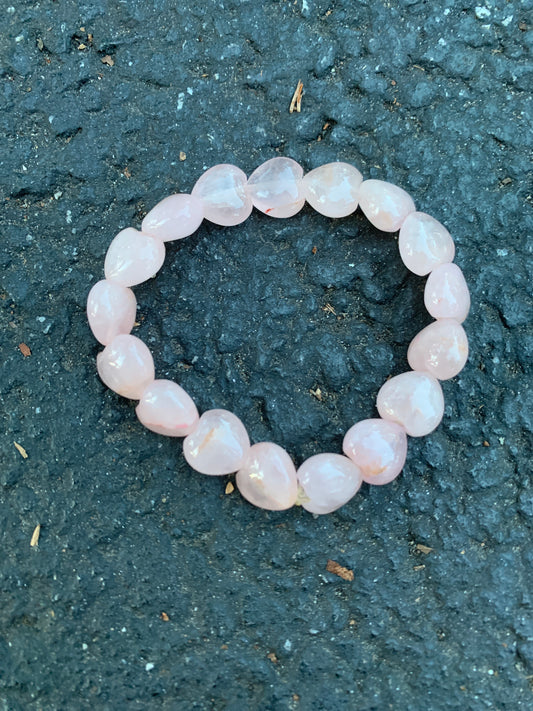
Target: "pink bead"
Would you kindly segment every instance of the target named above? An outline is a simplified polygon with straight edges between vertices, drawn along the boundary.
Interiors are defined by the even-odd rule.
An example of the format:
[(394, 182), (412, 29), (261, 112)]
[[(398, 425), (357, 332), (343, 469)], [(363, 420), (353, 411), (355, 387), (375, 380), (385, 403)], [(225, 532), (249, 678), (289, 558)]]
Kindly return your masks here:
[(296, 472), (293, 462), (285, 450), (276, 444), (268, 442), (262, 442), (252, 446), (249, 451), (244, 463), (237, 473), (236, 478), (236, 484), (242, 496), (256, 506), (270, 510), (284, 510), (293, 506), (296, 501), (298, 490)]
[(147, 387), (154, 379), (155, 373), (152, 355), (146, 345), (138, 337), (122, 334), (115, 337), (111, 343), (97, 356), (97, 367), (100, 378), (110, 389), (122, 396), (132, 399), (139, 399)]
[(204, 216), (203, 202), (196, 196), (185, 194), (175, 194), (169, 196), (158, 203), (147, 214), (142, 222), (141, 228), (142, 232), (158, 238), (165, 242), (184, 238), (194, 233), (200, 225)]
[(404, 465), (407, 453), (407, 439), (405, 430), (399, 424), (385, 420), (376, 418), (361, 421), (352, 426), (345, 435), (343, 443), (343, 451), (350, 459), (358, 465), (362, 472), (363, 480), (369, 484), (380, 485), (388, 483), (398, 476)]
[(332, 218), (341, 218), (349, 215), (357, 209), (359, 188), (363, 180), (362, 174), (352, 165), (342, 162), (333, 162), (321, 166), (309, 172), (303, 179), (303, 188), (305, 199), (319, 213)]
[(359, 468), (348, 458), (338, 454), (323, 453), (313, 456), (306, 460), (297, 471), (297, 477), (301, 490), (298, 499), (304, 509), (312, 513), (319, 514), (326, 514), (336, 510), (345, 504), (353, 497), (360, 487), (362, 482), (362, 474)]
[(201, 416), (196, 427), (185, 439), (183, 445), (183, 452), (186, 460), (193, 469), (207, 475), (225, 475), (236, 471), (241, 467), (250, 448), (250, 441), (246, 430), (240, 419), (230, 412), (222, 409), (215, 409), (204, 412)]
[(452, 238), (448, 231), (442, 224), (432, 217), (422, 212), (412, 212), (407, 216), (400, 229), (399, 236), (399, 249), (401, 258), (408, 269), (419, 276), (424, 276), (441, 264), (452, 262), (455, 254), (455, 246)]
[(403, 426), (408, 435), (415, 437), (423, 436), (433, 431), (441, 421), (444, 410), (444, 400), (441, 387), (437, 379), (426, 373), (415, 371), (409, 371), (396, 376), (385, 382), (378, 393), (377, 400), (378, 412), (383, 419), (399, 423)]
[(183, 388), (171, 381), (162, 379), (153, 381), (142, 394), (140, 401), (136, 408), (136, 413), (139, 420), (145, 427), (159, 434), (175, 437), (184, 437), (193, 431), (197, 425), (199, 418), (196, 406), (191, 398)]
[(372, 179), (363, 181), (359, 189), (359, 204), (364, 214), (371, 223), (380, 230), (387, 232), (394, 232), (400, 229), (402, 224), (409, 214), (415, 211), (415, 205), (408, 193), (401, 188), (385, 181)]
[(165, 247), (163, 242), (159, 239), (138, 231), (133, 228), (126, 228), (117, 234), (111, 243), (106, 254), (104, 267), (106, 279), (128, 287), (139, 284), (154, 276), (163, 264), (165, 257)]
[(129, 334), (135, 324), (136, 310), (136, 300), (133, 291), (116, 283), (105, 280), (101, 280), (94, 285), (89, 293), (87, 303), (87, 314), (90, 327), (96, 339), (103, 345), (109, 344), (118, 334)]
[(456, 321), (452, 319), (443, 319), (434, 322), (419, 332), (411, 342), (409, 347), (407, 356), (409, 364), (413, 370), (429, 372), (439, 380), (446, 380), (455, 376), (464, 368), (468, 355), (468, 339), (462, 326)]
[(305, 202), (305, 198), (302, 185), (303, 169), (298, 163), (289, 158), (279, 157), (266, 161), (253, 172), (248, 180), (248, 192), (256, 208), (269, 216), (280, 218), (286, 218), (294, 215), (301, 210)]
[(453, 263), (437, 266), (430, 274), (425, 285), (424, 300), (427, 311), (436, 319), (450, 318), (462, 323), (466, 318), (470, 309), (470, 294), (461, 269)]
[(246, 190), (247, 176), (241, 169), (231, 164), (219, 164), (209, 169), (198, 179), (192, 191), (192, 195), (200, 199), (203, 204), (205, 218), (215, 224), (225, 226), (233, 226), (245, 222), (252, 210), (252, 201)]

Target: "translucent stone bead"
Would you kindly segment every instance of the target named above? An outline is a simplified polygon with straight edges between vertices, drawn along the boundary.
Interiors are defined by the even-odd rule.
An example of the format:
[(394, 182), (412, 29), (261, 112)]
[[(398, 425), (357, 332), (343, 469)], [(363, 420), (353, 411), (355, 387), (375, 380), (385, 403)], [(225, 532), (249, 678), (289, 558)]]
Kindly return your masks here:
[(270, 510), (286, 510), (295, 504), (298, 492), (296, 472), (295, 466), (287, 452), (277, 444), (266, 442), (262, 442), (252, 446), (242, 466), (236, 474), (236, 484), (243, 497), (256, 506)]
[(138, 337), (122, 334), (115, 337), (111, 343), (97, 356), (97, 370), (102, 381), (112, 390), (122, 396), (132, 399), (139, 399), (148, 386), (154, 379), (155, 373), (152, 355), (146, 345)]
[(167, 197), (154, 206), (147, 214), (141, 223), (141, 231), (145, 233), (158, 238), (165, 242), (184, 238), (194, 233), (200, 225), (204, 216), (204, 210), (202, 200), (194, 195), (184, 194), (175, 194)]
[(305, 199), (302, 182), (303, 168), (291, 158), (278, 157), (269, 160), (261, 165), (253, 172), (248, 180), (247, 189), (255, 207), (262, 212), (270, 216), (280, 218), (286, 218), (294, 215), (301, 210), (305, 203)]
[(424, 293), (424, 301), (427, 311), (436, 319), (450, 318), (462, 323), (466, 318), (470, 309), (470, 294), (461, 269), (453, 263), (437, 266), (430, 274), (427, 280)]
[(443, 319), (434, 322), (418, 333), (410, 343), (407, 356), (409, 364), (413, 370), (429, 372), (439, 380), (446, 380), (455, 376), (463, 369), (468, 357), (468, 339), (462, 326), (456, 321), (452, 319)]
[(197, 425), (199, 419), (199, 415), (195, 404), (185, 390), (177, 384), (168, 380), (160, 379), (152, 382), (143, 393), (139, 403), (136, 408), (136, 413), (139, 420), (145, 427), (159, 434), (174, 437), (184, 437), (193, 431)]
[(398, 476), (404, 465), (407, 453), (407, 437), (404, 428), (395, 422), (375, 418), (361, 421), (352, 426), (346, 433), (343, 443), (343, 452), (361, 469), (363, 480), (369, 484), (380, 485), (388, 483)]
[(191, 467), (201, 473), (209, 475), (225, 475), (236, 471), (241, 467), (250, 448), (249, 436), (241, 420), (231, 412), (221, 409), (213, 409), (203, 413), (198, 422), (196, 427), (185, 439), (183, 445), (183, 451), (185, 458)]
[(325, 514), (335, 511), (346, 503), (353, 497), (360, 487), (362, 482), (362, 474), (359, 468), (348, 458), (338, 454), (323, 453), (313, 456), (306, 460), (297, 471), (297, 477), (301, 490), (298, 497), (298, 501), (307, 511), (317, 514)]
[(103, 345), (108, 345), (118, 334), (129, 334), (135, 324), (136, 310), (136, 299), (132, 290), (117, 283), (105, 280), (101, 280), (94, 285), (89, 293), (87, 303), (87, 314), (90, 327), (96, 339)]
[(225, 226), (233, 226), (244, 222), (250, 214), (253, 208), (252, 201), (246, 190), (247, 176), (241, 169), (231, 164), (219, 164), (206, 171), (198, 180), (192, 189), (192, 195), (200, 199), (203, 204), (205, 218), (215, 224)]
[(387, 232), (394, 232), (400, 229), (402, 224), (409, 214), (415, 211), (415, 205), (408, 193), (401, 188), (385, 181), (372, 179), (363, 181), (359, 189), (359, 204), (364, 214), (371, 223), (380, 230)]
[(159, 239), (138, 231), (133, 228), (126, 228), (117, 234), (109, 246), (105, 259), (104, 268), (106, 279), (113, 281), (124, 286), (130, 287), (141, 283), (154, 276), (163, 264), (165, 257), (165, 247), (163, 242)]
[(393, 377), (384, 383), (378, 393), (377, 400), (377, 408), (380, 415), (383, 419), (399, 423), (403, 426), (408, 435), (415, 437), (427, 435), (435, 429), (441, 421), (444, 410), (444, 400), (441, 387), (437, 379), (426, 373), (415, 371), (409, 371)]
[(424, 276), (441, 264), (449, 263), (453, 261), (455, 253), (455, 246), (452, 238), (447, 229), (439, 222), (428, 214), (421, 212), (412, 212), (407, 216), (400, 229), (399, 236), (399, 250), (401, 258), (407, 268), (412, 272), (420, 276)]
[(362, 174), (352, 165), (342, 162), (333, 162), (321, 166), (309, 172), (303, 179), (303, 186), (304, 196), (307, 201), (317, 212), (331, 218), (340, 218), (350, 215), (357, 209), (359, 188), (363, 180)]

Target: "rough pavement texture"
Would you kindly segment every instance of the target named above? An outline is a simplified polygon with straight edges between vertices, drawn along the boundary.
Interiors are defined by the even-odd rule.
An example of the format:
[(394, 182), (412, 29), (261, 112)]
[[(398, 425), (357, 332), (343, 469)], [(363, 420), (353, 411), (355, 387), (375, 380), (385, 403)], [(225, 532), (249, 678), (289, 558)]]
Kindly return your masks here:
[[(532, 316), (531, 312), (533, 1), (447, 2), (360, 0), (106, 2), (11, 0), (0, 7), (1, 239), (0, 660), (0, 709), (358, 709), (532, 709), (533, 662)], [(94, 372), (98, 346), (85, 323), (85, 297), (102, 273), (104, 253), (112, 237), (170, 192), (190, 190), (205, 167), (232, 161), (248, 172), (275, 154), (292, 156), (308, 169), (334, 159), (352, 162), (367, 176), (393, 181), (410, 191), (419, 207), (447, 225), (457, 242), (457, 260), (472, 287), (473, 308), (465, 325), (472, 345), (469, 365), (444, 387), (447, 413), (436, 433), (411, 443), (404, 474), (389, 486), (364, 489), (334, 515), (316, 518), (299, 509), (277, 514), (254, 509), (236, 494), (224, 495), (226, 480), (197, 475), (184, 464), (179, 443), (142, 430), (131, 403), (106, 390)], [(297, 459), (340, 447), (343, 433), (355, 420), (373, 415), (376, 392), (387, 376), (404, 371), (407, 343), (429, 320), (422, 304), (423, 280), (407, 273), (399, 259), (394, 238), (372, 229), (360, 214), (334, 223), (306, 209), (288, 222), (254, 214), (245, 225), (227, 230), (206, 224), (192, 238), (171, 246), (159, 277), (135, 290), (140, 305), (138, 334), (153, 348), (158, 376), (176, 378), (203, 409), (226, 406), (244, 419), (253, 440), (273, 439)], [(290, 100), (299, 78), (305, 83), (301, 114), (288, 114)], [(328, 558), (354, 571), (353, 582), (325, 571)], [(38, 546), (29, 547), (35, 525), (42, 524)]]

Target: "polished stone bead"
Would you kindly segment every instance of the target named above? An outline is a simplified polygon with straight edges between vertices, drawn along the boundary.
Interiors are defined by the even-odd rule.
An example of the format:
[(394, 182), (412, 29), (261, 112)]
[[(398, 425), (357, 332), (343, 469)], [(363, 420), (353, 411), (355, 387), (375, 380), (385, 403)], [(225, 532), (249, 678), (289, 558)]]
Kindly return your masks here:
[(359, 188), (359, 204), (364, 214), (371, 223), (380, 230), (387, 232), (395, 232), (399, 229), (409, 214), (415, 211), (415, 205), (408, 193), (396, 185), (380, 180), (371, 179), (363, 181)]
[(398, 241), (400, 256), (406, 267), (414, 273), (420, 276), (424, 276), (441, 264), (452, 262), (455, 254), (455, 246), (452, 238), (447, 229), (439, 222), (429, 215), (422, 212), (412, 212), (407, 216), (400, 229)]
[(404, 428), (397, 423), (377, 418), (359, 421), (346, 432), (343, 443), (343, 451), (353, 462), (359, 466), (364, 481), (370, 484), (379, 485), (387, 484), (399, 475), (404, 465), (407, 453), (407, 437)]
[(241, 467), (250, 448), (249, 436), (241, 420), (231, 412), (221, 409), (214, 409), (204, 412), (201, 416), (195, 428), (185, 439), (183, 445), (183, 452), (186, 460), (193, 469), (207, 475), (225, 475), (236, 471)]
[(139, 284), (154, 276), (161, 267), (165, 258), (165, 247), (163, 242), (159, 239), (138, 231), (133, 228), (126, 228), (117, 234), (109, 246), (105, 259), (104, 268), (106, 279), (128, 287)]
[(90, 327), (96, 339), (103, 345), (108, 345), (118, 334), (129, 334), (135, 324), (136, 310), (136, 299), (132, 290), (117, 283), (106, 280), (101, 280), (94, 285), (89, 293), (87, 303), (87, 314)]
[(297, 501), (308, 511), (317, 514), (326, 514), (336, 510), (345, 504), (353, 497), (360, 487), (362, 482), (362, 473), (358, 466), (348, 458), (339, 454), (323, 453), (311, 457), (304, 462), (297, 471), (297, 477), (300, 488)]
[(161, 379), (152, 382), (143, 393), (139, 403), (136, 408), (136, 413), (139, 420), (145, 427), (159, 434), (174, 437), (184, 437), (192, 432), (198, 424), (199, 416), (195, 403), (184, 389), (173, 381)]
[(100, 378), (110, 389), (122, 396), (132, 399), (139, 399), (147, 387), (154, 379), (155, 373), (152, 355), (146, 345), (136, 336), (122, 334), (115, 337), (97, 357), (97, 367)]
[(439, 380), (446, 380), (455, 376), (463, 369), (468, 357), (468, 339), (462, 326), (456, 321), (452, 319), (443, 319), (434, 322), (418, 333), (410, 343), (407, 356), (409, 364), (413, 370), (429, 372)]
[(460, 268), (453, 263), (438, 266), (429, 275), (426, 284), (424, 294), (424, 301), (427, 311), (436, 319), (450, 318), (462, 323), (466, 318), (470, 309), (470, 294), (463, 274)]
[(192, 195), (202, 200), (205, 219), (215, 224), (223, 226), (233, 226), (244, 222), (250, 214), (253, 208), (252, 201), (246, 190), (247, 176), (241, 169), (231, 164), (219, 164), (206, 171), (198, 180), (192, 189)]
[(278, 445), (270, 442), (261, 442), (252, 446), (243, 464), (236, 475), (236, 484), (242, 496), (256, 506), (270, 510), (284, 510), (293, 506), (296, 501), (298, 490), (295, 466), (286, 451)]
[(363, 180), (362, 174), (352, 165), (344, 162), (333, 162), (321, 166), (309, 172), (303, 179), (303, 188), (305, 199), (317, 212), (331, 218), (340, 218), (350, 215), (357, 209), (359, 188)]
[(255, 207), (271, 217), (286, 218), (294, 215), (301, 210), (305, 203), (305, 199), (302, 182), (303, 174), (303, 168), (291, 158), (278, 157), (269, 160), (262, 164), (253, 172), (248, 180), (247, 189)]
[(416, 371), (409, 371), (391, 378), (382, 385), (377, 397), (377, 408), (380, 415), (383, 419), (396, 422), (403, 426), (408, 435), (415, 437), (423, 436), (433, 431), (441, 421), (444, 410), (444, 400), (442, 391), (439, 381), (429, 374)]
[(147, 214), (141, 223), (141, 231), (156, 237), (165, 242), (184, 238), (194, 233), (200, 225), (204, 216), (204, 209), (202, 200), (194, 195), (184, 194), (174, 194), (167, 197), (154, 206)]

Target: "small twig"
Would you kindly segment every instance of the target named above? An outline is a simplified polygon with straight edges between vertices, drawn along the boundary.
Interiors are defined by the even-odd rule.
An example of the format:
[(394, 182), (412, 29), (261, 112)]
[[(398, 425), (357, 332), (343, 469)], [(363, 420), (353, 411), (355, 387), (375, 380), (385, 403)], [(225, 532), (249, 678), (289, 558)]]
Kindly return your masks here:
[(330, 559), (327, 562), (326, 569), (327, 571), (336, 575), (347, 581), (353, 581), (354, 578), (354, 574), (352, 570), (340, 565), (339, 563)]
[(428, 554), (434, 550), (430, 547), (419, 543), (415, 545), (415, 549), (419, 551), (424, 554)]
[(289, 111), (290, 113), (297, 112), (301, 112), (301, 103), (303, 91), (303, 81), (299, 80), (291, 101)]
[(37, 546), (38, 544), (40, 533), (40, 531), (41, 527), (39, 523), (35, 528), (32, 535), (30, 542), (30, 546), (33, 547)]
[(16, 442), (13, 442), (14, 446), (24, 459), (28, 459), (28, 455), (26, 451), (23, 446)]

